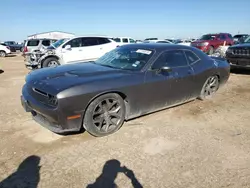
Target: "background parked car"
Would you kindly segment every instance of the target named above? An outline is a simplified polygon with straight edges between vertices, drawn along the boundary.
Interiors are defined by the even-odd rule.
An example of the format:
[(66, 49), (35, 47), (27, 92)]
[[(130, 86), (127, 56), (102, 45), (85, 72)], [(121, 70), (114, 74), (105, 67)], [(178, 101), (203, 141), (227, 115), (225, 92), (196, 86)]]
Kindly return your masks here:
[(43, 48), (47, 48), (49, 46), (53, 43), (57, 41), (58, 40), (52, 39), (28, 39), (30, 40), (25, 40), (25, 42), (23, 48), (24, 48), (23, 51), (24, 56), (27, 53), (40, 50)]
[(16, 51), (15, 47), (6, 45), (5, 43), (2, 43), (0, 44), (9, 48), (11, 52), (16, 52)]
[(240, 44), (234, 45), (228, 48), (226, 52), (226, 58), (230, 64), (232, 69), (235, 68), (246, 68), (250, 69), (250, 35), (244, 42)]
[(39, 68), (56, 66), (69, 63), (83, 62), (90, 61), (94, 61), (106, 53), (117, 47), (117, 43), (108, 37), (90, 36), (92, 37), (83, 36), (85, 37), (75, 37), (68, 39), (63, 39), (59, 40), (48, 47), (44, 54), (40, 57), (41, 53), (37, 53), (39, 56), (39, 58), (33, 57), (37, 54), (32, 53), (27, 57), (26, 67), (34, 69), (35, 68)]
[(127, 44), (135, 43), (137, 42), (133, 39), (129, 37), (115, 37), (117, 38), (112, 38), (112, 40), (114, 40), (119, 46)]
[[(245, 40), (248, 35), (249, 34), (247, 34), (236, 34), (238, 35), (234, 35), (233, 38), (235, 44), (240, 43), (240, 39), (241, 39), (245, 38)], [(243, 42), (243, 41), (242, 40), (242, 42)]]
[(164, 43), (173, 44), (173, 43), (167, 40), (163, 39), (162, 40), (158, 39), (159, 40), (147, 40), (142, 43)]
[(5, 41), (4, 44), (5, 44), (11, 48), (12, 50), (14, 47), (15, 51), (19, 50), (20, 52), (22, 49), (23, 45), (19, 44), (14, 41)]
[(3, 45), (0, 44), (0, 57), (5, 57), (9, 54), (11, 53), (10, 47)]
[(208, 34), (204, 35), (199, 39), (191, 43), (191, 46), (195, 47), (210, 55), (213, 54), (216, 49), (220, 46), (225, 45), (223, 44), (230, 46), (234, 44), (233, 38), (231, 34), (227, 33), (219, 33), (215, 34)]
[(179, 39), (175, 41), (175, 44), (181, 45), (190, 46), (192, 41), (191, 39)]

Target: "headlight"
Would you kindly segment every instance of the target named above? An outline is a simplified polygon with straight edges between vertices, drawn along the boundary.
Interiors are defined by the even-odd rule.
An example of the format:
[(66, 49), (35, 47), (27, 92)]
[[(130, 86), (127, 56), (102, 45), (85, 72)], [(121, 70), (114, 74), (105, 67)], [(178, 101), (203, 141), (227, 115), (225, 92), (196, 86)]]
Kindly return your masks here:
[(199, 46), (206, 46), (210, 43), (206, 42), (202, 42), (204, 43), (200, 43)]

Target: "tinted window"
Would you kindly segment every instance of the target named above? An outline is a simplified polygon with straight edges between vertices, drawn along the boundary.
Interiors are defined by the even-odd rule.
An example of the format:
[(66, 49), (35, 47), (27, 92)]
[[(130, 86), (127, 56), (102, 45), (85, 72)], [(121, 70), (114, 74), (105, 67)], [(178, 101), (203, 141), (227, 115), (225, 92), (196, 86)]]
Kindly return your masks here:
[(204, 35), (199, 39), (202, 40), (214, 40), (215, 39), (217, 35)]
[(46, 46), (50, 46), (50, 40), (43, 40), (42, 43), (42, 45)]
[(199, 57), (197, 55), (190, 51), (185, 51), (186, 56), (189, 64), (192, 64), (198, 61), (199, 59)]
[(128, 43), (128, 39), (126, 38), (124, 38), (122, 39), (123, 43)]
[(119, 38), (114, 38), (112, 39), (116, 42), (121, 42), (121, 39)]
[(223, 40), (227, 39), (226, 38), (226, 36), (224, 35), (220, 35), (220, 39)]
[(106, 38), (98, 38), (98, 43), (100, 44), (104, 44), (112, 42), (108, 39)]
[(98, 45), (99, 44), (98, 39), (99, 38), (83, 38), (83, 46), (91, 46)]
[(39, 44), (39, 40), (29, 40), (27, 44), (27, 46), (38, 46)]
[(82, 38), (76, 38), (74, 39), (73, 39), (66, 43), (63, 47), (63, 48), (67, 45), (71, 45), (72, 48), (76, 47), (80, 47), (83, 46), (82, 43)]
[(153, 69), (157, 69), (163, 67), (163, 66), (174, 67), (187, 66), (187, 61), (185, 56), (183, 52), (179, 50), (174, 50), (172, 51), (168, 51), (163, 53), (158, 59), (153, 66)]
[(234, 39), (233, 38), (231, 34), (228, 34), (228, 36), (230, 39)]
[(135, 43), (136, 42), (132, 39), (129, 39), (130, 44), (131, 43)]

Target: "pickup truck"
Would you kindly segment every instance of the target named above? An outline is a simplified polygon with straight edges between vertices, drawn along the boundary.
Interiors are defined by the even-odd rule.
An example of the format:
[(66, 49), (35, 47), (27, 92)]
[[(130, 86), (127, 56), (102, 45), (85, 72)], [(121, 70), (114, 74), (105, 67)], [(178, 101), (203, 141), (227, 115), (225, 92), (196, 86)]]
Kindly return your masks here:
[(5, 41), (4, 44), (5, 44), (11, 48), (15, 48), (15, 50), (17, 50), (22, 51), (23, 47), (23, 45), (19, 44), (14, 41)]

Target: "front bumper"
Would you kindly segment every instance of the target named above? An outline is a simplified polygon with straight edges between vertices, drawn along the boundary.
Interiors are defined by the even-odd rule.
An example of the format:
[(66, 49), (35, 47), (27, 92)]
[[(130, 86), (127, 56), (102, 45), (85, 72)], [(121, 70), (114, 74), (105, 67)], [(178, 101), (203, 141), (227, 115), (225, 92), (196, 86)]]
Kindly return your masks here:
[(78, 132), (81, 130), (82, 124), (82, 117), (77, 119), (72, 119), (68, 120), (67, 117), (71, 115), (75, 115), (74, 111), (70, 112), (65, 112), (59, 105), (55, 108), (46, 105), (35, 99), (30, 95), (29, 96), (28, 90), (26, 85), (25, 84), (22, 90), (21, 103), (23, 107), (26, 112), (31, 112), (33, 119), (41, 125), (53, 132), (56, 133), (60, 134), (64, 134), (70, 132)]
[(227, 60), (230, 64), (231, 68), (239, 68), (250, 69), (250, 58), (240, 58), (226, 57)]

